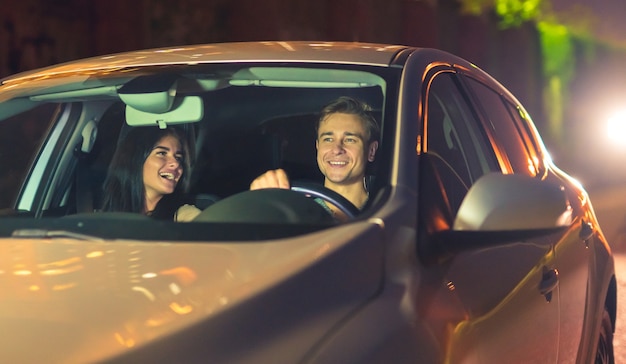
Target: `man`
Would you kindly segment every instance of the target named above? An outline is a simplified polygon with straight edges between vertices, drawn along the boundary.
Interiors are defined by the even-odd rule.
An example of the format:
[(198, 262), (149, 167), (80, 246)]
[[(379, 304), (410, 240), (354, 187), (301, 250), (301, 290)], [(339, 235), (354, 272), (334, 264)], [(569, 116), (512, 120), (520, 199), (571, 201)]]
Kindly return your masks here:
[[(364, 207), (369, 197), (365, 181), (366, 168), (369, 162), (373, 162), (378, 146), (378, 139), (380, 132), (379, 126), (371, 115), (371, 107), (361, 101), (348, 97), (341, 97), (325, 107), (322, 111), (316, 129), (316, 146), (318, 167), (324, 176), (324, 187), (334, 191), (340, 194), (360, 209)], [(290, 189), (290, 183), (286, 172), (281, 169), (268, 171), (254, 180), (249, 189), (276, 188)], [(334, 215), (338, 216), (339, 212), (335, 206), (327, 206)]]

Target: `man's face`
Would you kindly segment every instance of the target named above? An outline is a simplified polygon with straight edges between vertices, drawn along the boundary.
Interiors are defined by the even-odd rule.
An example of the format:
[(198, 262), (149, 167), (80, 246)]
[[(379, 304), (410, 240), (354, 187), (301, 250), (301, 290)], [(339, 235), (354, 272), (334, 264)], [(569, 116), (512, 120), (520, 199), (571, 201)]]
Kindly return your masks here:
[(317, 154), (317, 160), (319, 168), (326, 178), (325, 185), (349, 185), (357, 183), (362, 183), (368, 161), (373, 161), (378, 144), (377, 142), (367, 143), (368, 136), (362, 121), (356, 115), (340, 113), (331, 114), (320, 123), (316, 142)]

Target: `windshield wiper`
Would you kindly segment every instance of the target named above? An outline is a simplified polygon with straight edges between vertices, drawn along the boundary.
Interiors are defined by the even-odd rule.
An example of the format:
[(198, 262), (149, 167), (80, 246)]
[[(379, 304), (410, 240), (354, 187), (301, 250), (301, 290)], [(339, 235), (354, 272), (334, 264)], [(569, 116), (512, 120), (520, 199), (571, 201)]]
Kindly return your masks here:
[(57, 230), (35, 229), (19, 229), (12, 232), (11, 236), (19, 238), (70, 238), (79, 240), (94, 241), (104, 241), (104, 239), (99, 237), (95, 236), (88, 235), (65, 230)]

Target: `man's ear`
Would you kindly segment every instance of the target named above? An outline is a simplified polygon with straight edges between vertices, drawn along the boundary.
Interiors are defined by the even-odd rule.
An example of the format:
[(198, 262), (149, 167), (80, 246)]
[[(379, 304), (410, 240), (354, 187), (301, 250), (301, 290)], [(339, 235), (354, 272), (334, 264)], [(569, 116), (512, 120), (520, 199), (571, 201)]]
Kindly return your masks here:
[(319, 148), (319, 142), (317, 138), (315, 141), (315, 147), (317, 151)]
[(378, 141), (374, 141), (370, 143), (368, 149), (368, 153), (367, 158), (369, 162), (373, 162), (374, 161), (376, 152), (378, 148)]

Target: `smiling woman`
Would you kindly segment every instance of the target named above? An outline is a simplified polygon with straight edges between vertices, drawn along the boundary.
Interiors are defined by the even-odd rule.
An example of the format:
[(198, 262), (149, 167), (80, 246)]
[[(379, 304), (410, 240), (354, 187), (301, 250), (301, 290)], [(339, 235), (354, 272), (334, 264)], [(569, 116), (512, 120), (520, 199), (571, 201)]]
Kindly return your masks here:
[(189, 185), (188, 173), (191, 169), (190, 157), (190, 149), (185, 137), (176, 129), (172, 128), (162, 129), (154, 127), (138, 127), (130, 130), (120, 143), (112, 159), (104, 185), (104, 201), (103, 210), (110, 212), (135, 212), (161, 219), (173, 219), (177, 221), (188, 221), (192, 219), (198, 214), (199, 210), (187, 203), (184, 197)]

